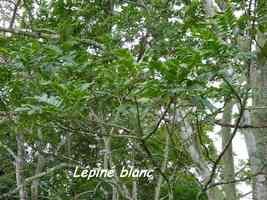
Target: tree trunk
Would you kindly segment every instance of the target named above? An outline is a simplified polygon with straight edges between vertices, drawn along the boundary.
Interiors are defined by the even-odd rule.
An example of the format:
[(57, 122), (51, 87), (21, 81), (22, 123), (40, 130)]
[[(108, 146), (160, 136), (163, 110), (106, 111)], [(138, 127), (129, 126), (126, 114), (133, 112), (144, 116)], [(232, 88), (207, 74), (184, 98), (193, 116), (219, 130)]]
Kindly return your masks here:
[[(189, 142), (190, 140), (190, 144), (188, 146), (188, 150), (190, 155), (198, 170), (198, 174), (204, 182), (210, 178), (210, 174), (211, 174), (207, 163), (204, 158), (201, 151), (199, 142), (195, 136), (194, 133), (193, 128), (188, 120), (182, 113), (178, 111), (176, 119), (180, 122), (181, 122), (181, 137), (185, 144)], [(212, 188), (207, 191), (208, 199), (211, 200), (222, 200), (223, 196), (219, 190), (215, 187), (213, 188)]]
[[(38, 200), (39, 198), (39, 185), (40, 179), (38, 178), (34, 180), (33, 181), (31, 185), (31, 200)], [(45, 163), (45, 159), (41, 152), (37, 152), (37, 162), (35, 171), (35, 175), (40, 174), (42, 171), (44, 167)], [(42, 143), (43, 139), (41, 129), (38, 129), (38, 136), (40, 140), (36, 142), (36, 146), (41, 149), (42, 147)]]
[(27, 200), (27, 196), (26, 187), (23, 185), (25, 180), (23, 173), (24, 174), (24, 138), (22, 134), (18, 133), (16, 137), (17, 143), (17, 153), (15, 165), (16, 167), (16, 177), (17, 187), (19, 187), (19, 199), (22, 200)]
[[(164, 153), (164, 159), (162, 163), (161, 170), (164, 173), (166, 169), (168, 160), (169, 150), (170, 137), (169, 134), (166, 134), (166, 139)], [(154, 200), (158, 200), (160, 199), (160, 195), (161, 187), (163, 180), (163, 178), (160, 174), (159, 176), (156, 188), (155, 189), (155, 195)]]
[[(39, 191), (38, 193), (39, 187), (39, 179), (34, 179), (36, 180), (33, 180), (31, 187), (31, 200), (38, 200), (39, 198)], [(35, 172), (35, 176), (36, 175), (42, 172), (43, 166), (44, 168), (44, 163), (45, 161), (43, 155), (42, 155), (39, 153), (37, 157), (37, 164)]]
[[(253, 91), (253, 107), (267, 107), (267, 69), (266, 56), (266, 52), (264, 52), (265, 46), (267, 46), (266, 37), (262, 33), (258, 33), (257, 38), (258, 44), (262, 47), (258, 49), (257, 61), (256, 65), (252, 65), (251, 74), (253, 82), (251, 82)], [(254, 133), (256, 144), (255, 168), (257, 174), (255, 178), (254, 192), (254, 196), (255, 200), (263, 200), (267, 199), (267, 169), (266, 165), (267, 161), (267, 138), (266, 129), (262, 128), (257, 128), (259, 129), (254, 129)], [(267, 125), (267, 116), (266, 109), (257, 109), (252, 111), (252, 124), (261, 125)]]
[[(253, 175), (257, 173), (256, 168), (256, 142), (253, 130), (248, 128), (244, 128), (246, 129), (241, 129), (241, 130), (245, 137), (245, 140), (248, 153), (250, 165), (250, 167)], [(243, 120), (243, 125), (252, 125), (251, 120), (251, 116), (249, 111), (247, 109), (244, 113)], [(255, 177), (253, 177), (252, 180), (252, 191), (256, 191), (255, 190)], [(254, 194), (256, 194), (253, 192), (253, 199), (256, 199)]]
[[(232, 143), (227, 149), (223, 156), (222, 161), (223, 159), (223, 176), (224, 182), (229, 182), (235, 180), (235, 176), (234, 161), (233, 156)], [(230, 184), (225, 184), (224, 187), (225, 199), (230, 200), (235, 200), (237, 199), (236, 192), (236, 187), (235, 183), (228, 183)], [(224, 124), (231, 124), (232, 112), (233, 103), (229, 102), (224, 108), (223, 119), (222, 119)], [(223, 127), (221, 132), (222, 136), (222, 148), (224, 149), (225, 147), (228, 143), (231, 136), (231, 128), (229, 127)]]
[(132, 199), (134, 200), (138, 200), (138, 194), (137, 185), (137, 181), (135, 180), (133, 180), (132, 185)]

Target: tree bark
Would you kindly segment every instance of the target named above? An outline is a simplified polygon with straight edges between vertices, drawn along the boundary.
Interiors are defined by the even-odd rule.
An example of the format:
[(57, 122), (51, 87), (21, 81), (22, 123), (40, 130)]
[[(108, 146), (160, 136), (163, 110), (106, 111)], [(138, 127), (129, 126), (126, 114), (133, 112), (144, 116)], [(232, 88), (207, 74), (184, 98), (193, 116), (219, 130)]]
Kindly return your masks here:
[[(256, 166), (256, 142), (254, 133), (252, 129), (246, 128), (245, 129), (241, 129), (241, 130), (245, 137), (245, 141), (248, 153), (250, 165), (250, 167), (253, 175), (257, 173)], [(243, 124), (246, 125), (252, 125), (251, 120), (251, 115), (249, 111), (247, 109), (244, 113), (243, 120)], [(252, 191), (255, 191), (255, 177), (253, 177), (252, 180)], [(254, 194), (256, 194), (253, 192), (254, 199), (256, 199)]]
[(218, 6), (214, 0), (205, 0), (204, 6), (206, 10), (206, 14), (207, 13), (209, 17), (213, 17), (216, 13), (217, 12), (220, 10)]
[(138, 200), (138, 194), (137, 185), (137, 181), (135, 180), (133, 180), (132, 185), (132, 199), (134, 200)]
[[(133, 200), (127, 187), (124, 183), (121, 182), (116, 170), (114, 176), (112, 180), (114, 185), (112, 185), (112, 200), (117, 200), (119, 196), (118, 192), (120, 192), (124, 198), (129, 200)], [(104, 157), (104, 168), (108, 169), (109, 165), (111, 167), (115, 166), (113, 164), (111, 150), (110, 144), (111, 140), (111, 137), (109, 136), (105, 137), (103, 137), (104, 143), (105, 152)], [(114, 130), (114, 128), (112, 128), (110, 132), (110, 134), (112, 134)]]
[[(224, 182), (230, 182), (236, 179), (235, 178), (234, 160), (233, 156), (232, 143), (227, 149), (223, 156), (222, 161), (223, 159), (223, 176)], [(225, 199), (230, 200), (236, 200), (237, 198), (236, 191), (236, 187), (235, 183), (231, 183), (224, 185), (224, 187)], [(229, 102), (225, 107), (224, 109), (223, 118), (223, 123), (228, 124), (232, 123), (231, 122), (233, 102)], [(223, 127), (221, 131), (222, 137), (222, 148), (224, 149), (225, 147), (228, 143), (231, 136), (231, 128), (229, 127)]]
[[(253, 91), (253, 106), (257, 107), (258, 106), (262, 107), (267, 105), (267, 65), (266, 52), (264, 52), (264, 48), (267, 43), (266, 37), (261, 33), (257, 33), (257, 40), (260, 47), (257, 50), (257, 58), (256, 65), (252, 65), (251, 73), (251, 77), (254, 82), (251, 82)], [(255, 200), (262, 200), (267, 199), (267, 165), (266, 167), (267, 159), (267, 138), (266, 129), (260, 128), (253, 131), (255, 138), (256, 143), (255, 168), (257, 174), (255, 178), (255, 182), (253, 188), (254, 188), (253, 195)], [(252, 124), (266, 125), (267, 121), (267, 114), (265, 109), (257, 109), (252, 112)]]
[(17, 153), (15, 165), (16, 167), (16, 177), (17, 187), (21, 187), (19, 189), (19, 199), (22, 200), (27, 200), (27, 193), (26, 188), (23, 184), (25, 180), (24, 175), (24, 154), (25, 156), (24, 149), (24, 138), (22, 134), (20, 133), (18, 133), (16, 137), (17, 145)]
[[(31, 185), (31, 200), (38, 200), (39, 198), (39, 185), (40, 179), (34, 179)], [(45, 163), (45, 159), (43, 155), (39, 152), (37, 152), (37, 162), (35, 171), (35, 175), (40, 174), (42, 171), (44, 167)], [(42, 141), (43, 139), (42, 134), (40, 129), (38, 129), (38, 136), (40, 140), (41, 141), (37, 141), (36, 144), (40, 149), (42, 145)]]
[[(39, 184), (40, 180), (38, 179), (34, 179), (36, 180), (33, 180), (31, 187), (31, 200), (38, 200), (39, 198)], [(42, 155), (39, 153), (37, 157), (37, 164), (35, 172), (35, 176), (36, 175), (42, 172), (44, 165), (45, 160), (44, 159), (43, 155)]]
[[(164, 153), (164, 159), (162, 163), (161, 170), (164, 173), (166, 169), (168, 160), (169, 152), (170, 138), (169, 134), (166, 134), (166, 139)], [(160, 198), (161, 187), (163, 180), (163, 178), (160, 174), (159, 176), (156, 188), (155, 189), (155, 193), (154, 200), (159, 200)]]

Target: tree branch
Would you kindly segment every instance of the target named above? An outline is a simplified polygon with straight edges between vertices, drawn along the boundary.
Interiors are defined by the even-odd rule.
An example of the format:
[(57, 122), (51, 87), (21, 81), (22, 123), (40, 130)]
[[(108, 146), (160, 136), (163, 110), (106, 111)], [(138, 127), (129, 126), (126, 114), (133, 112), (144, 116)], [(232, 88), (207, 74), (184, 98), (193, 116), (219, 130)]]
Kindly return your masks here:
[(20, 188), (25, 186), (32, 182), (34, 180), (38, 179), (51, 173), (57, 170), (68, 166), (71, 166), (65, 163), (62, 163), (54, 167), (48, 169), (44, 172), (40, 173), (30, 177), (26, 178), (24, 182), (16, 188), (13, 190), (7, 193), (0, 195), (0, 199), (6, 199), (6, 197), (8, 197), (14, 194), (19, 190), (20, 190)]
[(164, 112), (157, 123), (153, 130), (145, 136), (143, 138), (144, 142), (145, 141), (151, 137), (158, 129), (161, 123), (164, 119), (167, 114), (168, 111), (173, 101), (171, 99), (167, 106)]
[(224, 185), (234, 183), (245, 182), (243, 181), (249, 180), (256, 176), (263, 174), (266, 175), (265, 173), (260, 172), (258, 173), (250, 175), (252, 176), (247, 176), (243, 178), (231, 180), (232, 181), (219, 182), (211, 184), (208, 188), (209, 189), (213, 187), (219, 186), (220, 185)]
[[(24, 36), (39, 39), (56, 40), (60, 39), (60, 35), (56, 33), (53, 31), (42, 30), (34, 31), (27, 29), (14, 28), (10, 28), (0, 27), (0, 32), (10, 33), (16, 35)], [(104, 47), (100, 44), (93, 40), (89, 39), (82, 39), (79, 41), (83, 44), (90, 45), (98, 49), (103, 49)]]
[(14, 24), (17, 12), (18, 8), (20, 4), (21, 0), (17, 0), (16, 4), (15, 4), (12, 17), (10, 23), (9, 28), (12, 28)]
[(213, 165), (210, 177), (207, 181), (204, 187), (203, 188), (203, 192), (207, 191), (207, 188), (208, 190), (210, 184), (211, 184), (216, 172), (218, 166), (222, 158), (227, 150), (231, 145), (234, 138), (238, 130), (238, 128), (240, 125), (241, 120), (243, 116), (245, 110), (245, 106), (242, 101), (241, 97), (239, 95), (233, 87), (226, 78), (222, 76), (222, 78), (226, 83), (232, 91), (233, 93), (236, 97), (240, 105), (240, 110), (239, 115), (235, 124), (234, 130), (233, 131), (229, 139), (228, 143), (227, 143), (222, 151), (215, 161), (214, 165)]
[(0, 147), (3, 147), (16, 161), (17, 157), (13, 151), (6, 145), (4, 144), (0, 141)]
[[(252, 128), (267, 128), (267, 125), (261, 125), (263, 126), (255, 125), (249, 125), (245, 124), (243, 125), (239, 125), (238, 127), (239, 129)], [(217, 121), (213, 122), (217, 125), (224, 127), (236, 128), (234, 127), (237, 126), (233, 124), (229, 124), (223, 123), (219, 120), (215, 120)]]
[(59, 35), (55, 34), (49, 34), (41, 32), (34, 32), (30, 30), (24, 29), (14, 28), (10, 28), (0, 27), (0, 32), (12, 33), (12, 34), (25, 36), (30, 37), (36, 38), (51, 39), (59, 39)]

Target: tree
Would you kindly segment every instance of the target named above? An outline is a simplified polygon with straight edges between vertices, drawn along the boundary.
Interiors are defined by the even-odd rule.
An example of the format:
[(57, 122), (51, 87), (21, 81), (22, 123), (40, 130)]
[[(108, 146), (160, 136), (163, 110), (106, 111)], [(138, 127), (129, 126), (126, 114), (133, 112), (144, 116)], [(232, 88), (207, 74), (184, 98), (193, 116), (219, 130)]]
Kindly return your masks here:
[[(129, 199), (133, 200), (154, 199), (183, 199), (236, 200), (242, 197), (237, 185), (240, 181), (252, 186), (253, 199), (258, 200), (267, 199), (265, 155), (266, 151), (265, 132), (265, 88), (266, 39), (264, 35), (266, 23), (266, 6), (263, 0), (245, 2), (241, 1), (225, 1), (171, 0), (129, 1), (124, 0), (78, 1), (69, 0), (39, 1), (1, 1), (0, 54), (0, 97), (1, 121), (0, 150), (2, 162), (0, 167), (4, 172), (0, 178), (0, 199), (113, 199)], [(245, 137), (250, 160), (239, 167), (234, 161), (232, 141), (240, 131)], [(91, 168), (115, 169), (116, 173), (112, 178), (92, 178), (88, 180), (73, 177), (74, 170), (77, 165), (82, 169)], [(120, 177), (118, 172), (124, 167), (155, 169), (153, 178)], [(218, 151), (212, 138), (215, 126), (221, 126), (222, 149)]]

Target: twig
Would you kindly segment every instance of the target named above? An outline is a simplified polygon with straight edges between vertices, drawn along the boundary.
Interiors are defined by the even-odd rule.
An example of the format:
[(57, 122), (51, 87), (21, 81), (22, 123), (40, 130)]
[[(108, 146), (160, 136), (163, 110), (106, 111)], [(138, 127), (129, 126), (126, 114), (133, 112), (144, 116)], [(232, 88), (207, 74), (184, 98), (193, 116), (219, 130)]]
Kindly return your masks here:
[(141, 140), (141, 144), (144, 150), (150, 159), (150, 160), (155, 168), (163, 178), (166, 182), (168, 186), (169, 191), (171, 191), (171, 186), (169, 182), (169, 180), (165, 174), (163, 173), (161, 169), (157, 164), (153, 158), (152, 154), (146, 144), (145, 140)]
[[(253, 125), (249, 125), (243, 124), (245, 125), (239, 125), (238, 127), (239, 129), (252, 128), (267, 128), (267, 125), (257, 126)], [(236, 125), (232, 124), (227, 124), (223, 123), (218, 120), (217, 119), (214, 123), (217, 125), (225, 127), (235, 128)]]
[(197, 137), (198, 135), (200, 145), (202, 146), (205, 152), (207, 159), (213, 163), (214, 163), (214, 161), (210, 156), (208, 148), (207, 148), (203, 142), (201, 134), (202, 130), (202, 128), (200, 124), (199, 123), (198, 115), (196, 113), (196, 119)]
[(100, 135), (94, 134), (87, 130), (83, 129), (76, 129), (72, 127), (68, 126), (64, 126), (60, 123), (57, 123), (57, 127), (62, 129), (65, 130), (78, 133), (83, 133), (91, 136), (94, 137), (107, 136), (121, 138), (126, 138), (139, 139), (139, 140), (141, 139), (133, 135), (127, 135), (123, 134), (125, 135), (119, 134), (116, 135), (112, 134), (113, 135), (109, 134), (103, 134), (103, 133)]
[(157, 123), (153, 130), (145, 136), (143, 138), (144, 142), (145, 141), (151, 137), (158, 129), (161, 123), (164, 119), (172, 103), (172, 101), (171, 99), (167, 106), (164, 112)]
[(138, 129), (139, 133), (139, 134), (142, 138), (143, 134), (143, 131), (141, 123), (140, 116), (139, 105), (136, 98), (135, 97), (135, 102), (136, 106), (137, 116), (136, 115), (137, 119), (138, 127), (139, 131)]
[(36, 38), (53, 39), (59, 39), (59, 35), (55, 34), (50, 34), (39, 32), (34, 32), (30, 30), (21, 29), (17, 28), (16, 29), (14, 28), (10, 28), (0, 27), (0, 32), (4, 32), (11, 33), (13, 34), (26, 36)]
[(10, 23), (9, 27), (10, 29), (13, 28), (13, 27), (15, 20), (18, 8), (20, 4), (21, 0), (17, 0), (16, 4), (15, 4), (12, 17)]
[(22, 187), (32, 182), (33, 180), (38, 179), (51, 173), (55, 171), (68, 166), (71, 166), (65, 163), (62, 163), (54, 167), (47, 169), (46, 171), (35, 175), (27, 178), (25, 179), (24, 183), (18, 186), (13, 190), (1, 195), (0, 198), (1, 199), (3, 199), (10, 196), (14, 194)]
[(254, 175), (243, 177), (245, 178), (230, 180), (232, 181), (219, 182), (212, 184), (207, 188), (209, 189), (220, 185), (224, 185), (234, 183), (243, 182), (252, 178), (256, 176), (264, 174), (265, 175), (267, 174), (260, 172), (259, 173), (253, 174)]
[(239, 195), (239, 198), (242, 199), (242, 198), (247, 196), (248, 195), (252, 193), (252, 191), (249, 191), (249, 192), (242, 194)]
[[(35, 38), (38, 39), (43, 38), (41, 39), (56, 40), (60, 39), (60, 35), (55, 33), (47, 33), (41, 30), (39, 31), (33, 31), (28, 29), (10, 28), (0, 27), (0, 32), (11, 33), (17, 35), (18, 35)], [(100, 44), (93, 40), (89, 39), (80, 39), (80, 42), (84, 44), (93, 46), (95, 48), (99, 49), (103, 49), (104, 47)]]
[(6, 145), (4, 144), (0, 141), (0, 146), (4, 148), (16, 161), (17, 157), (13, 151)]
[(220, 162), (225, 153), (232, 143), (232, 141), (234, 138), (236, 134), (240, 123), (245, 109), (245, 107), (243, 103), (241, 98), (233, 87), (226, 78), (222, 76), (222, 78), (226, 83), (232, 91), (233, 93), (236, 97), (237, 98), (240, 105), (240, 110), (239, 115), (236, 122), (233, 132), (230, 137), (228, 142), (225, 146), (224, 148), (215, 161), (213, 166), (212, 169), (211, 174), (209, 178), (203, 188), (202, 192), (204, 192), (208, 190), (209, 188), (210, 182), (211, 184), (215, 175), (215, 173), (217, 169), (218, 165)]

